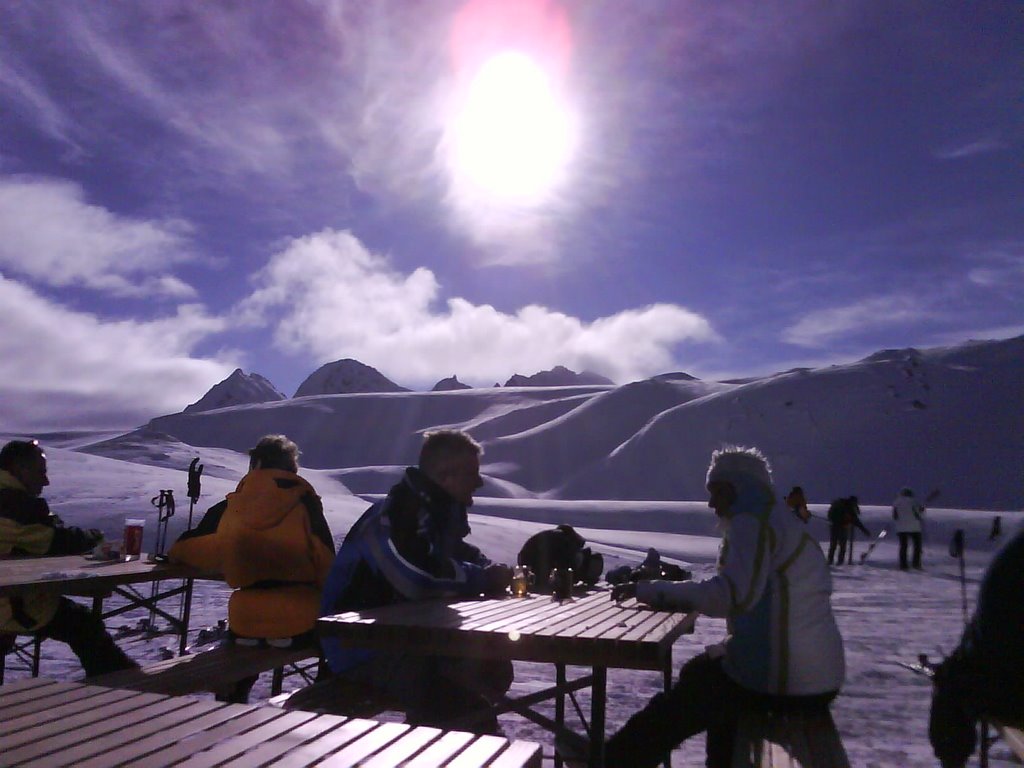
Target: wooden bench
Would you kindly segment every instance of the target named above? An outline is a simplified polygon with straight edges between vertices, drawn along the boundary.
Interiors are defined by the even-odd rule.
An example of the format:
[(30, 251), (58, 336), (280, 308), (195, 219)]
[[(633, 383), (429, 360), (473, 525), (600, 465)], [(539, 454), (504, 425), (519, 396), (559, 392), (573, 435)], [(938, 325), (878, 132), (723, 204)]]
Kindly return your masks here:
[[(286, 666), (311, 681), (319, 660), (319, 650), (311, 647), (281, 649), (267, 646), (253, 647), (228, 644), (198, 653), (175, 657), (136, 669), (125, 670), (90, 678), (88, 683), (109, 687), (172, 695), (180, 695), (205, 692), (223, 693), (232, 690), (237, 683), (273, 669), (272, 694), (280, 694)], [(313, 658), (317, 663), (301, 665)]]
[(389, 699), (367, 685), (341, 677), (331, 677), (303, 688), (273, 696), (267, 703), (288, 710), (298, 710), (322, 714), (344, 715), (349, 717), (370, 718), (387, 711), (402, 711), (403, 707), (397, 702)]
[(829, 710), (815, 712), (752, 712), (741, 716), (736, 736), (733, 759), (733, 768), (850, 768), (849, 760)]
[(344, 768), (390, 768), (401, 765), (407, 768), (542, 768), (541, 745), (493, 736), (301, 712), (283, 712), (270, 707), (222, 703), (36, 678), (17, 681), (0, 689), (0, 763), (7, 765), (58, 765), (221, 766), (289, 765), (298, 768), (328, 765)]

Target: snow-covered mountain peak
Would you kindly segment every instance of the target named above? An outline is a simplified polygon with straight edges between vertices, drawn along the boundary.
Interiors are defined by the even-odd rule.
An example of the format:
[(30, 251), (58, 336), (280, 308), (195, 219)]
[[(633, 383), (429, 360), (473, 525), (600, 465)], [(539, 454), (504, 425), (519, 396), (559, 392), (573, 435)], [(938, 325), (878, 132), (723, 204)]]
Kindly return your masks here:
[(323, 365), (303, 381), (296, 391), (294, 397), (300, 397), (314, 395), (391, 392), (406, 392), (410, 390), (396, 384), (372, 367), (353, 359), (343, 359)]
[(222, 381), (211, 388), (201, 399), (185, 408), (184, 413), (191, 413), (212, 410), (225, 407), (284, 400), (288, 397), (282, 393), (266, 378), (256, 373), (246, 374), (239, 368)]

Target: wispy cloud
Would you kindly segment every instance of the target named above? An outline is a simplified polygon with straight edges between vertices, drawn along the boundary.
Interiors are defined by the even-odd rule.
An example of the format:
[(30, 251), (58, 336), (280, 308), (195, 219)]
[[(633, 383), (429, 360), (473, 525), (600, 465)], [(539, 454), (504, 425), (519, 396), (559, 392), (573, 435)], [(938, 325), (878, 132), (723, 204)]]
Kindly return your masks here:
[(195, 295), (194, 288), (166, 272), (171, 266), (191, 259), (190, 226), (181, 220), (146, 220), (118, 216), (99, 206), (87, 202), (80, 187), (72, 183), (48, 179), (17, 177), (0, 177), (0, 266), (5, 272), (22, 276), (38, 284), (58, 287), (78, 285), (119, 297), (154, 296), (189, 298)]
[(320, 362), (354, 356), (406, 384), (424, 385), (455, 372), (464, 380), (486, 385), (516, 372), (541, 370), (559, 364), (596, 371), (620, 382), (668, 370), (674, 366), (673, 350), (679, 343), (716, 341), (717, 335), (705, 318), (682, 307), (665, 303), (629, 310), (589, 322), (533, 304), (510, 314), (457, 297), (440, 302), (441, 289), (433, 272), (422, 267), (407, 275), (395, 271), (383, 257), (373, 254), (348, 232), (327, 231), (294, 240), (273, 258), (257, 278), (257, 289), (237, 307), (237, 317), (247, 323), (273, 323), (275, 343), (286, 350), (308, 352)]
[(929, 309), (922, 305), (921, 298), (908, 295), (891, 295), (870, 298), (844, 306), (814, 311), (802, 317), (782, 331), (782, 341), (804, 347), (821, 347), (838, 338), (870, 330), (889, 328), (923, 319), (931, 314)]
[(938, 158), (944, 160), (957, 160), (1000, 151), (1007, 149), (1009, 145), (1003, 141), (992, 137), (976, 140), (965, 144), (938, 149), (934, 154)]
[(224, 329), (224, 322), (193, 305), (181, 305), (175, 314), (149, 321), (108, 322), (86, 313), (73, 311), (52, 302), (23, 285), (0, 275), (0, 378), (0, 422), (6, 430), (59, 429), (73, 427), (132, 427), (160, 414), (178, 411), (232, 371), (231, 364), (193, 357), (192, 351), (203, 338)]
[(74, 123), (38, 80), (32, 71), (20, 71), (15, 62), (0, 60), (0, 91), (4, 92), (18, 110), (31, 116), (32, 122), (45, 134), (66, 145), (74, 155), (81, 152), (81, 148), (73, 138)]

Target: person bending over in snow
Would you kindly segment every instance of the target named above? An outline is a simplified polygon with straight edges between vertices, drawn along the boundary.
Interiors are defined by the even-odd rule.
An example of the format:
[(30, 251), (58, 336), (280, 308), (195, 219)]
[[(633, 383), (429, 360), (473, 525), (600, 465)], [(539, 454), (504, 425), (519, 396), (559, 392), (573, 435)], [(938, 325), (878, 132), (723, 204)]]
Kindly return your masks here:
[(722, 644), (712, 647), (684, 664), (671, 691), (658, 694), (611, 737), (606, 746), (606, 765), (656, 766), (668, 752), (690, 736), (706, 731), (707, 767), (730, 768), (738, 718), (745, 709), (825, 709), (837, 694), (845, 676), (844, 645), (830, 606), (831, 577), (822, 551), (796, 516), (777, 506), (767, 458), (755, 449), (730, 447), (713, 453), (706, 480), (710, 506), (720, 518), (723, 534), (717, 575), (700, 582), (645, 581), (614, 586), (612, 596), (618, 601), (632, 598), (660, 609), (691, 611), (727, 619), (728, 635)]

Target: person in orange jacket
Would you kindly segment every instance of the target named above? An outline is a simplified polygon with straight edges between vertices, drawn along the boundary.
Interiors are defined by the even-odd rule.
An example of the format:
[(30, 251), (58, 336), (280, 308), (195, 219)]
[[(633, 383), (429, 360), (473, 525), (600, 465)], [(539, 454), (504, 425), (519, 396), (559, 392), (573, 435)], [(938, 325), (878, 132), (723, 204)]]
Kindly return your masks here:
[(221, 574), (234, 590), (228, 604), (228, 623), (231, 639), (241, 644), (267, 643), (279, 647), (315, 641), (314, 629), (319, 613), (322, 589), (334, 557), (333, 538), (323, 512), (321, 500), (310, 483), (298, 475), (298, 446), (283, 435), (264, 436), (250, 452), (250, 470), (231, 494), (209, 510), (196, 528), (183, 534), (169, 551), (169, 559)]

